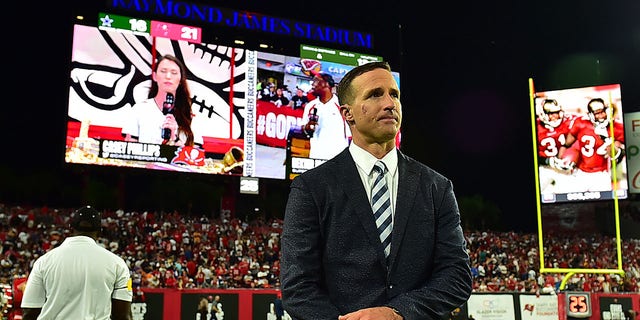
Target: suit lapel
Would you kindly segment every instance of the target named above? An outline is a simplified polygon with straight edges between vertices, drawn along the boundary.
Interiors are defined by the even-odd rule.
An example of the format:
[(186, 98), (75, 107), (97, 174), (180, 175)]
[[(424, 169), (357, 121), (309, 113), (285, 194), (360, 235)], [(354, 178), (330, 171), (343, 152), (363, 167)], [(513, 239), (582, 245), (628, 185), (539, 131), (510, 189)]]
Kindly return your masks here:
[(390, 262), (393, 263), (403, 239), (406, 226), (418, 190), (420, 177), (418, 169), (398, 150), (398, 187), (392, 235), (392, 240), (390, 256)]

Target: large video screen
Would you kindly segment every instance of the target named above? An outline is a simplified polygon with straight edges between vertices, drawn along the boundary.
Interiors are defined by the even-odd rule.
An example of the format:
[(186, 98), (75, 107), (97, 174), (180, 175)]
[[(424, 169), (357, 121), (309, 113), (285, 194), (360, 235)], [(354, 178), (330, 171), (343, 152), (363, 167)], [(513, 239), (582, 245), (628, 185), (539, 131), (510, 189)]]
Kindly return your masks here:
[(627, 167), (625, 149), (624, 119), (621, 96), (621, 88), (619, 84), (612, 84), (560, 90), (535, 92), (533, 101), (535, 110), (535, 141), (537, 150), (539, 190), (542, 203), (623, 199), (628, 198)]
[[(73, 31), (72, 58), (70, 76), (65, 162), (215, 174), (243, 175), (246, 155), (247, 95), (249, 88), (247, 50), (220, 45), (173, 39), (168, 37), (152, 36), (148, 33), (125, 32), (121, 30), (103, 26), (91, 26), (76, 24)], [(162, 133), (161, 122), (149, 125), (152, 138), (143, 138), (142, 133), (137, 142), (125, 141), (123, 129), (136, 115), (133, 106), (148, 99), (152, 80), (152, 71), (157, 58), (167, 54), (173, 55), (185, 65), (187, 82), (190, 91), (192, 120), (191, 127), (196, 144), (180, 146), (164, 144), (160, 138)], [(164, 120), (163, 106), (140, 117), (150, 120), (159, 117)], [(109, 15), (101, 14), (101, 22), (110, 19)]]
[[(65, 156), (66, 163), (127, 167), (185, 172), (280, 179), (290, 178), (327, 160), (330, 156), (310, 156), (311, 136), (296, 134), (314, 112), (305, 109), (305, 105), (317, 98), (312, 90), (314, 78), (319, 76), (330, 77), (335, 85), (353, 66), (371, 61), (382, 61), (381, 57), (303, 45), (299, 55), (286, 55), (202, 42), (202, 29), (99, 13), (97, 25), (75, 24), (73, 34)], [(152, 101), (150, 96), (156, 62), (163, 55), (172, 55), (184, 64), (191, 103), (191, 128), (194, 144), (173, 144), (162, 138), (168, 98), (155, 99), (156, 110), (137, 115), (138, 105)], [(148, 123), (157, 118), (157, 122), (140, 130), (140, 137), (128, 135), (134, 118)], [(323, 154), (334, 154), (338, 151), (327, 149)], [(398, 82), (400, 74), (393, 72)], [(151, 130), (145, 139), (143, 132)], [(335, 143), (322, 148), (334, 148)]]
[[(316, 167), (342, 151), (352, 141), (347, 123), (341, 118), (335, 87), (346, 73), (357, 65), (373, 61), (382, 61), (381, 57), (305, 45), (301, 45), (300, 56), (289, 56), (258, 52), (258, 59), (256, 101), (256, 174), (260, 177), (285, 178), (290, 179), (309, 169)], [(328, 79), (332, 84), (332, 93), (335, 97), (321, 97), (314, 89), (314, 80), (319, 78)], [(305, 132), (304, 125), (314, 116), (317, 123), (317, 132)], [(275, 98), (283, 88), (291, 93), (283, 104), (280, 99)], [(399, 85), (399, 73), (393, 71), (394, 76)], [(400, 145), (400, 135), (397, 136), (397, 145)]]

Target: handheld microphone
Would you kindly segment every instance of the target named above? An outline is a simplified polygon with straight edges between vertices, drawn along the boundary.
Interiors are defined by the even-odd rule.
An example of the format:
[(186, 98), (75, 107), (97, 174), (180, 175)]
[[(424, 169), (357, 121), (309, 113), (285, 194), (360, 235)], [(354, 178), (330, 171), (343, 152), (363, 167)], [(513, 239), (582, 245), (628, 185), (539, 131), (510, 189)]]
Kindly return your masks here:
[[(173, 111), (175, 99), (174, 100), (174, 95), (171, 93), (167, 93), (166, 96), (165, 100), (163, 104), (163, 115), (171, 114)], [(166, 140), (170, 139), (171, 135), (171, 129), (169, 128), (163, 128), (162, 131), (162, 139)]]
[(316, 125), (318, 121), (319, 117), (317, 114), (317, 108), (313, 107), (308, 115), (308, 123), (302, 126), (302, 130), (308, 138), (312, 137), (316, 129)]
[(309, 115), (309, 121), (312, 121), (317, 122), (319, 118), (319, 116), (317, 114), (317, 108), (314, 107), (311, 111)]

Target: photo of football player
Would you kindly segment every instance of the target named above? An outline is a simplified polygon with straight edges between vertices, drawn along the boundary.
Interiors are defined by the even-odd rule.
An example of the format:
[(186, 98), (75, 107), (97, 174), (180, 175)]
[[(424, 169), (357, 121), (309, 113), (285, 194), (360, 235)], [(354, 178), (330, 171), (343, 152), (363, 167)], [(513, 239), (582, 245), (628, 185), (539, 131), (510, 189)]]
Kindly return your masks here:
[(601, 98), (592, 98), (587, 104), (587, 115), (575, 120), (567, 136), (566, 150), (561, 150), (560, 158), (572, 172), (574, 179), (573, 192), (600, 191), (609, 191), (613, 189), (612, 162), (619, 164), (625, 158), (624, 131), (623, 122), (614, 118), (614, 105), (606, 102)]
[(571, 171), (569, 166), (562, 159), (558, 158), (561, 148), (566, 145), (566, 139), (572, 123), (578, 116), (565, 112), (557, 100), (548, 98), (543, 98), (540, 104), (537, 120), (537, 130), (539, 175), (541, 190), (542, 194), (570, 192)]

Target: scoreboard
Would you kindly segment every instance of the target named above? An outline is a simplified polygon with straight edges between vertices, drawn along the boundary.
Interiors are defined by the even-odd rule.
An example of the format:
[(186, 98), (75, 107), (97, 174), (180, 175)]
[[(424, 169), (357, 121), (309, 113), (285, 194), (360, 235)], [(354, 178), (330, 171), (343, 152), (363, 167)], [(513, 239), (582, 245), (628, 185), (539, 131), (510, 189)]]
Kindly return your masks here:
[(202, 37), (202, 28), (178, 24), (164, 22), (153, 20), (148, 20), (101, 12), (99, 15), (98, 27), (103, 30), (116, 30), (122, 32), (129, 32), (140, 35), (149, 35), (155, 37), (167, 38), (173, 40), (182, 40), (194, 43), (201, 43)]
[(592, 315), (590, 293), (588, 292), (567, 292), (566, 296), (567, 316), (571, 319), (578, 319), (587, 318)]

